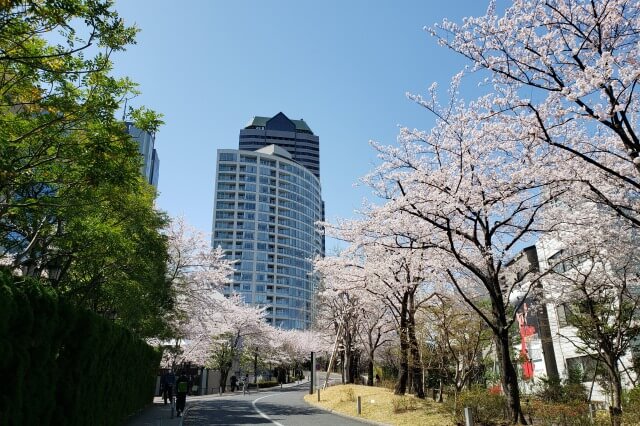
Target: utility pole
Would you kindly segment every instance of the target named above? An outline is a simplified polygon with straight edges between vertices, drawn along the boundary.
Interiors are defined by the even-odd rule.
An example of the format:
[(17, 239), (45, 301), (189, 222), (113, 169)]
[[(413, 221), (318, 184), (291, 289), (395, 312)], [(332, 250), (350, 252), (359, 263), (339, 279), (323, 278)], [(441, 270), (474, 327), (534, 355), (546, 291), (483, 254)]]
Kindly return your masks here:
[(332, 370), (335, 359), (335, 357), (338, 347), (339, 342), (342, 336), (342, 322), (340, 322), (339, 325), (335, 340), (333, 349), (328, 365), (327, 372), (325, 380), (323, 387), (323, 389), (326, 389), (330, 375), (331, 370)]
[(316, 360), (315, 356), (315, 352), (311, 352), (311, 361), (310, 382), (310, 389), (309, 394), (314, 394), (315, 378)]

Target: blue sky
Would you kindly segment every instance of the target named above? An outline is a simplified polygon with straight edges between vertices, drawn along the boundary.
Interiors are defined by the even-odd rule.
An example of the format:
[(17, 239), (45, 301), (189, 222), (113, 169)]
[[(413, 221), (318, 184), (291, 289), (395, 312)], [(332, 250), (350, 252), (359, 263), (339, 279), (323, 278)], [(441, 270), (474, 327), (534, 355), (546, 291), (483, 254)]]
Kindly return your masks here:
[(370, 191), (353, 185), (376, 164), (375, 152), (369, 145), (370, 140), (391, 144), (395, 142), (399, 125), (428, 130), (434, 121), (427, 111), (406, 98), (405, 92), (422, 93), (436, 80), (444, 90), (453, 75), (466, 64), (462, 58), (442, 47), (423, 29), (445, 18), (459, 22), (464, 16), (485, 14), (488, 0), (419, 1), (366, 1), (362, 0), (294, 1), (214, 1), (118, 0), (115, 7), (127, 24), (135, 24), (141, 29), (135, 45), (114, 57), (114, 74), (127, 76), (139, 83), (142, 94), (130, 103), (135, 106), (144, 105), (164, 114), (165, 124), (157, 134), (156, 145), (161, 159), (158, 206), (172, 215), (184, 215), (191, 224), (206, 232), (211, 230), (216, 149), (237, 148), (239, 131), (254, 115), (271, 116), (281, 111), (294, 120), (303, 118), (320, 138), (321, 179), (328, 220), (352, 216)]

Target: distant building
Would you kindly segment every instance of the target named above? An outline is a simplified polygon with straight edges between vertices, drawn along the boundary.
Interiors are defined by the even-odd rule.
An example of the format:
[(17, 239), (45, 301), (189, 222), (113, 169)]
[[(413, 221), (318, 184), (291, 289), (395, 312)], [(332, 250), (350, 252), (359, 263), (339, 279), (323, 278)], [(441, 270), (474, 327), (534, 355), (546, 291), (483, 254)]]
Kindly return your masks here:
[(155, 148), (155, 133), (151, 133), (137, 128), (130, 122), (125, 122), (127, 133), (131, 135), (138, 144), (140, 155), (142, 156), (143, 162), (141, 169), (141, 174), (144, 175), (148, 183), (152, 185), (157, 189), (158, 183), (160, 159)]
[[(520, 355), (519, 366), (525, 379), (533, 379), (528, 382), (533, 384), (537, 378), (544, 377), (566, 379), (571, 369), (579, 369), (583, 376), (583, 383), (589, 391), (592, 401), (605, 402), (609, 397), (607, 393), (594, 378), (597, 365), (597, 361), (577, 348), (583, 346), (575, 328), (570, 325), (568, 319), (569, 312), (566, 304), (558, 301), (553, 289), (546, 287), (544, 277), (539, 284), (531, 290), (516, 314), (519, 323), (520, 341), (516, 346)], [(543, 238), (537, 242), (535, 246), (527, 247), (506, 266), (503, 278), (505, 285), (511, 285), (516, 279), (522, 283), (521, 287), (527, 288), (530, 281), (526, 271), (543, 272), (565, 266), (561, 264), (554, 266), (563, 250), (563, 245), (557, 240)], [(621, 372), (625, 388), (631, 388), (636, 374), (629, 370), (633, 364), (630, 352), (622, 358)], [(516, 296), (511, 300), (512, 306), (523, 300)]]
[[(540, 285), (535, 289), (530, 290), (528, 295), (523, 302), (522, 297), (516, 297), (511, 304), (522, 304), (516, 313), (519, 327), (520, 341), (518, 348), (522, 377), (528, 380), (538, 378), (542, 376), (552, 379), (560, 379), (555, 349), (554, 339), (551, 333), (551, 328), (548, 310), (552, 308), (540, 300), (542, 286)], [(510, 286), (516, 282), (521, 282), (527, 288), (529, 280), (526, 274), (539, 272), (540, 268), (536, 246), (525, 247), (512, 261), (506, 265), (503, 279), (506, 285)]]
[(325, 218), (319, 176), (319, 139), (302, 120), (289, 120), (284, 114), (280, 113), (270, 119), (255, 117), (248, 127), (240, 131), (240, 149), (218, 149), (213, 226), (213, 247), (221, 246), (231, 258), (238, 261), (233, 281), (224, 291), (227, 295), (233, 292), (242, 294), (246, 302), (267, 307), (267, 321), (274, 326), (290, 329), (308, 329), (313, 321), (316, 281), (312, 273), (314, 256), (324, 256), (324, 235), (314, 224)]

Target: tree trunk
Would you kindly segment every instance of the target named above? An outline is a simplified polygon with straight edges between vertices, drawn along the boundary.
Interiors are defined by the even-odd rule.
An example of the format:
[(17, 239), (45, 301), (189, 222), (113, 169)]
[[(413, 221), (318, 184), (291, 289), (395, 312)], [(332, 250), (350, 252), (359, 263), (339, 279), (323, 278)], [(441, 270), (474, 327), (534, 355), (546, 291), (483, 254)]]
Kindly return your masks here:
[(351, 370), (350, 368), (351, 383), (361, 384), (359, 372), (360, 356), (360, 350), (353, 350), (351, 353), (351, 360), (350, 364)]
[(367, 368), (367, 385), (369, 386), (373, 386), (374, 384), (374, 379), (373, 374), (374, 376), (374, 370), (373, 353), (370, 353)]
[(228, 374), (230, 369), (228, 368), (224, 368), (220, 369), (220, 383), (221, 393), (225, 393), (226, 389), (226, 385)]
[(354, 381), (352, 369), (353, 355), (352, 347), (351, 332), (347, 327), (344, 336), (343, 341), (345, 352), (345, 361), (344, 365), (345, 379), (346, 383), (352, 384)]
[[(612, 403), (609, 409), (610, 410), (611, 422), (612, 426), (620, 426), (621, 424), (622, 406), (621, 408), (622, 388), (621, 375), (617, 368), (617, 359), (612, 359), (608, 364), (609, 375), (612, 386)], [(614, 368), (610, 368), (612, 364)]]
[(499, 361), (501, 368), (501, 373), (502, 384), (507, 403), (510, 413), (510, 420), (512, 423), (527, 424), (523, 413), (521, 409), (519, 388), (518, 386), (517, 373), (511, 358), (511, 351), (513, 350), (509, 336), (509, 332), (506, 326), (500, 328), (500, 334), (496, 338), (496, 347)]
[(413, 294), (411, 294), (408, 313), (408, 334), (411, 356), (411, 377), (412, 387), (414, 391), (414, 395), (418, 398), (425, 399), (425, 393), (422, 379), (423, 377), (423, 373), (420, 354), (419, 347), (415, 331), (415, 317), (414, 313), (415, 309), (413, 305)]
[(408, 359), (409, 345), (407, 335), (407, 305), (408, 297), (405, 293), (403, 299), (400, 317), (400, 328), (399, 332), (400, 336), (400, 363), (397, 382), (394, 391), (394, 395), (403, 395), (406, 393), (409, 370)]
[(254, 354), (254, 383), (257, 383), (257, 379), (258, 373), (257, 368), (258, 370), (258, 354), (256, 351)]

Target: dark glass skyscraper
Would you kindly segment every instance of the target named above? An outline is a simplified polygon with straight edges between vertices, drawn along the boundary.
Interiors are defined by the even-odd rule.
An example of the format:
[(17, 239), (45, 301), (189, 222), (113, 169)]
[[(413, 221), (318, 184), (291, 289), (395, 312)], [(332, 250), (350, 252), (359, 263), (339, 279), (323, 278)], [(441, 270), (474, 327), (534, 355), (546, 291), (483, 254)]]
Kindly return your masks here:
[(270, 118), (255, 116), (244, 129), (240, 130), (239, 150), (255, 150), (273, 144), (280, 146), (289, 152), (295, 161), (308, 169), (318, 178), (320, 178), (319, 137), (314, 134), (304, 120), (291, 120), (281, 112)]
[(145, 177), (148, 183), (152, 185), (157, 189), (158, 183), (160, 162), (155, 145), (155, 134), (139, 129), (129, 122), (125, 122), (126, 130), (138, 144), (139, 152), (142, 157), (143, 161), (141, 168), (141, 172)]

